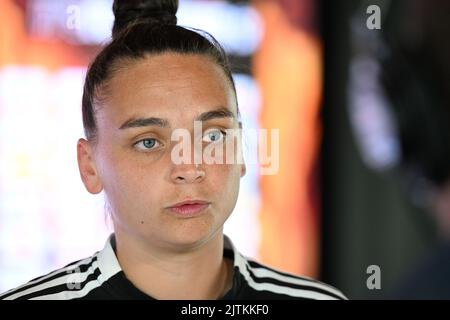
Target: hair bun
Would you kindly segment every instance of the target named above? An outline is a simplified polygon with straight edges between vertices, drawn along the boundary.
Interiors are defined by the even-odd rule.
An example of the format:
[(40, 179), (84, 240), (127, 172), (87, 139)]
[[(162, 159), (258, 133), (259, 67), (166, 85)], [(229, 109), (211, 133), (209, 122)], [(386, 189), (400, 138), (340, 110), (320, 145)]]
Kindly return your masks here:
[(113, 37), (114, 37), (129, 25), (137, 21), (144, 21), (149, 23), (165, 25), (177, 25), (177, 19), (176, 14), (178, 7), (178, 0), (114, 0), (113, 7), (113, 11), (115, 18), (114, 25), (112, 31)]

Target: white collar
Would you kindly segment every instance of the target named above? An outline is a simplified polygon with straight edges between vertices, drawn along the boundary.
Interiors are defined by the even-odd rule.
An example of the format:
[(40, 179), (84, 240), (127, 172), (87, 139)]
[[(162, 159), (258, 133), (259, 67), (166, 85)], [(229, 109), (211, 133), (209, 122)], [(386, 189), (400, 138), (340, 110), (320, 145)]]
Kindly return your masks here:
[[(121, 267), (118, 260), (113, 248), (113, 241), (115, 241), (113, 232), (108, 238), (103, 249), (97, 253), (98, 264), (101, 272), (101, 276), (103, 281), (107, 280), (116, 274), (122, 271)], [(237, 267), (245, 265), (247, 261), (236, 249), (234, 245), (228, 236), (224, 235), (224, 251), (227, 250), (231, 251), (233, 254), (233, 263), (234, 267)]]

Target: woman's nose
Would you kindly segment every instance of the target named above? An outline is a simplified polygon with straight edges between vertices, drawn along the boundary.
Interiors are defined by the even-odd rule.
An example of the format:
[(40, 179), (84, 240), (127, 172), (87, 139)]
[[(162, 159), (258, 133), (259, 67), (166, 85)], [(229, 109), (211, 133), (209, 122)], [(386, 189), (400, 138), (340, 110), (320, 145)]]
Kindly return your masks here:
[(202, 167), (198, 164), (177, 164), (179, 165), (174, 165), (171, 174), (171, 178), (173, 182), (178, 183), (194, 183), (201, 182), (205, 176), (205, 172)]

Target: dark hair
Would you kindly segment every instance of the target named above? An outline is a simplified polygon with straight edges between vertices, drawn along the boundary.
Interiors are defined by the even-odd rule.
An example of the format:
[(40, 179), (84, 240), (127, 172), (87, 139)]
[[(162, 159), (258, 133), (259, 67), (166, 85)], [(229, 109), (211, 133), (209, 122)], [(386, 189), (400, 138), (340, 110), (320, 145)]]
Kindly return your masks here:
[(209, 57), (222, 68), (234, 91), (236, 91), (229, 63), (224, 50), (215, 38), (207, 32), (192, 28), (177, 26), (176, 14), (178, 7), (178, 0), (115, 0), (113, 4), (113, 10), (115, 17), (114, 25), (112, 31), (112, 39), (96, 57), (89, 67), (86, 76), (82, 100), (82, 111), (84, 130), (87, 139), (91, 140), (95, 139), (97, 129), (95, 115), (95, 103), (100, 100), (99, 89), (103, 87), (112, 74), (129, 61), (145, 58), (149, 54), (157, 54), (165, 52), (171, 52), (183, 54), (197, 54)]

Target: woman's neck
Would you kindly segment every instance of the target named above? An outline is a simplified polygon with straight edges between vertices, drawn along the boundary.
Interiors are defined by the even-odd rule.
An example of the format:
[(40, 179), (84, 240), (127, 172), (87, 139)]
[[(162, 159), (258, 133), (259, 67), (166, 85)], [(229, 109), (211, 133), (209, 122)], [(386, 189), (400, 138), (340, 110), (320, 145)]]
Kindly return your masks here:
[(221, 231), (205, 243), (192, 249), (181, 252), (165, 251), (160, 248), (155, 248), (134, 237), (116, 230), (116, 254), (119, 262), (127, 278), (141, 291), (156, 299), (216, 299), (221, 297), (231, 288), (232, 278), (232, 261), (223, 258), (223, 235)]

